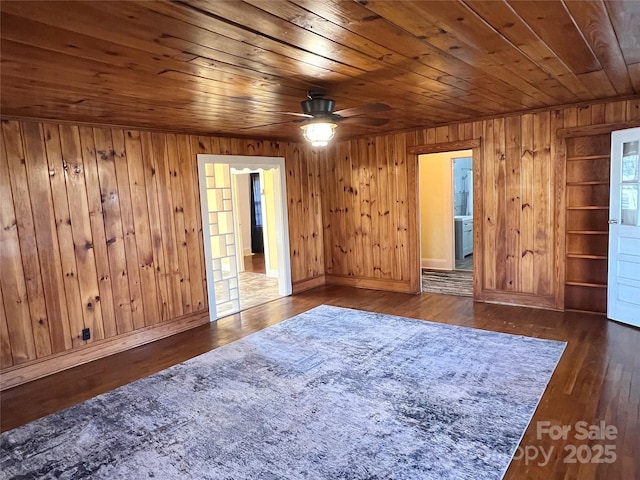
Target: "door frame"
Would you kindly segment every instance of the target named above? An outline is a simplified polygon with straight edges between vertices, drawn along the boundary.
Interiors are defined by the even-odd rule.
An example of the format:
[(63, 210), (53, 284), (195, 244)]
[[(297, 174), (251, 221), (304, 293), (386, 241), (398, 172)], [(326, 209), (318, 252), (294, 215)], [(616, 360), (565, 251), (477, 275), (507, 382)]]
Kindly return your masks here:
[[(451, 152), (462, 150), (472, 150), (473, 186), (473, 203), (474, 207), (473, 216), (474, 227), (473, 236), (474, 255), (473, 262), (473, 300), (482, 300), (484, 287), (483, 282), (483, 271), (484, 260), (482, 219), (484, 214), (483, 209), (482, 186), (482, 142), (481, 138), (469, 140), (418, 145), (407, 147), (407, 161), (414, 165), (416, 177), (415, 186), (415, 220), (419, 226), (420, 214), (419, 201), (420, 197), (419, 186), (419, 155), (425, 154)], [(416, 246), (412, 262), (417, 270), (417, 291), (422, 292), (421, 280), (422, 276), (420, 232), (417, 227), (418, 237), (414, 242)]]
[[(278, 254), (278, 283), (279, 295), (284, 296), (291, 295), (292, 291), (288, 218), (286, 190), (286, 173), (284, 157), (267, 157), (231, 155), (197, 154), (198, 177), (202, 220), (202, 229), (205, 251), (205, 266), (210, 315), (211, 322), (217, 320), (215, 305), (215, 288), (213, 282), (213, 269), (210, 261), (211, 253), (211, 242), (207, 234), (208, 216), (206, 198), (205, 164), (226, 164), (237, 170), (275, 169), (278, 174), (274, 175), (275, 201), (276, 205), (275, 214), (277, 250)], [(232, 200), (234, 219), (236, 215), (234, 198), (235, 194), (232, 188)]]
[(237, 249), (241, 252), (237, 257), (238, 272), (244, 272), (245, 268), (244, 259), (244, 243), (242, 237), (242, 231), (240, 223), (240, 215), (238, 214), (239, 208), (237, 195), (233, 194), (238, 190), (238, 183), (237, 174), (230, 171), (232, 188), (232, 197), (234, 216), (234, 224)]

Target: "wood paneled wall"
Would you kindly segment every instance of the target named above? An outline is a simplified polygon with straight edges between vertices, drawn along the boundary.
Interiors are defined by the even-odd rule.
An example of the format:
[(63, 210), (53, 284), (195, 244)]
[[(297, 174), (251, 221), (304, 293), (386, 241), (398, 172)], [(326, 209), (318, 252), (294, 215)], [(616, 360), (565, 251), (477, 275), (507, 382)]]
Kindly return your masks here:
[(476, 256), (480, 255), (482, 261), (476, 264), (477, 299), (483, 300), (562, 309), (564, 281), (564, 187), (557, 189), (557, 182), (564, 185), (564, 140), (557, 137), (557, 130), (575, 127), (587, 127), (640, 119), (640, 99), (633, 99), (500, 117), (492, 119), (341, 142), (329, 150), (324, 173), (328, 187), (323, 198), (326, 273), (328, 282), (414, 292), (419, 291), (419, 230), (417, 226), (417, 155), (406, 153), (447, 143), (451, 150), (459, 149), (457, 142), (480, 139), (481, 145), (474, 159), (474, 227), (476, 231)]
[[(476, 139), (482, 140), (474, 159), (476, 251), (482, 262), (476, 262), (477, 299), (562, 309), (564, 305), (564, 186), (564, 141), (557, 136), (558, 129), (595, 126), (640, 119), (639, 98), (503, 117), (340, 142), (325, 151), (314, 151), (306, 145), (26, 121), (3, 120), (0, 150), (0, 363), (5, 373), (49, 359), (54, 363), (65, 353), (105, 349), (103, 341), (118, 340), (138, 332), (164, 329), (178, 319), (206, 311), (207, 303), (195, 156), (199, 153), (278, 156), (286, 158), (291, 265), (295, 291), (327, 282), (415, 293), (420, 290), (417, 157), (416, 150)], [(91, 328), (92, 338), (87, 343), (79, 338), (82, 328)]]
[(416, 242), (417, 238), (417, 228), (415, 187), (417, 183), (417, 164), (407, 156), (408, 134), (401, 134), (339, 142), (329, 150), (323, 172), (326, 188), (323, 195), (325, 272), (329, 283), (342, 283), (364, 287), (402, 291), (418, 291)]
[[(1, 264), (0, 287), (0, 360), (2, 369), (13, 369), (95, 344), (207, 310), (207, 298), (196, 157), (198, 153), (279, 156), (286, 158), (292, 278), (294, 285), (324, 278), (319, 168), (321, 155), (303, 145), (108, 128), (24, 121), (3, 120), (0, 151), (0, 232)], [(91, 340), (81, 340), (82, 328), (91, 328)]]

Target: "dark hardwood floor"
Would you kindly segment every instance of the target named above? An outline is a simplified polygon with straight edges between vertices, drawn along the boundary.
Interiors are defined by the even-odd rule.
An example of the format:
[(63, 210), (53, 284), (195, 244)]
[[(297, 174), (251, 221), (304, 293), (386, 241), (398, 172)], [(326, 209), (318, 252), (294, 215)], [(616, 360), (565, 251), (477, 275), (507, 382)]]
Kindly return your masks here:
[[(135, 380), (235, 340), (323, 303), (522, 335), (568, 341), (567, 347), (520, 445), (531, 456), (515, 458), (504, 478), (509, 480), (538, 479), (542, 480), (573, 479), (631, 480), (640, 478), (640, 421), (640, 330), (609, 321), (600, 316), (574, 313), (566, 313), (475, 303), (470, 298), (428, 294), (414, 295), (329, 286), (317, 288), (293, 297), (286, 297), (154, 343), (84, 365), (2, 392), (1, 397), (1, 428), (7, 430)], [(617, 429), (616, 439), (576, 440), (576, 423), (582, 421), (596, 426), (603, 422)], [(552, 440), (546, 433), (537, 439), (537, 422), (546, 422), (558, 426), (572, 426), (565, 439)], [(616, 455), (613, 463), (595, 463), (612, 455), (603, 456), (599, 444)], [(546, 462), (541, 455), (541, 447), (547, 456)], [(571, 456), (572, 449), (577, 449), (578, 455)], [(566, 463), (574, 458), (577, 463)], [(538, 458), (530, 458), (536, 452)]]
[(244, 256), (244, 261), (245, 271), (250, 272), (262, 274), (266, 274), (265, 260), (263, 252), (250, 255)]

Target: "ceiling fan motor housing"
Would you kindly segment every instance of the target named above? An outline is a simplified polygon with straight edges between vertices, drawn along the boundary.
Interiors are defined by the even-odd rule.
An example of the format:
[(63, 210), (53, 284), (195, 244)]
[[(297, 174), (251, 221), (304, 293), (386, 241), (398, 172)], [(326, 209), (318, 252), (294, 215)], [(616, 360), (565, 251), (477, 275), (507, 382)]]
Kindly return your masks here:
[(301, 102), (303, 113), (314, 116), (329, 116), (333, 113), (335, 106), (335, 100), (324, 98), (324, 92), (308, 92), (309, 99), (308, 99)]

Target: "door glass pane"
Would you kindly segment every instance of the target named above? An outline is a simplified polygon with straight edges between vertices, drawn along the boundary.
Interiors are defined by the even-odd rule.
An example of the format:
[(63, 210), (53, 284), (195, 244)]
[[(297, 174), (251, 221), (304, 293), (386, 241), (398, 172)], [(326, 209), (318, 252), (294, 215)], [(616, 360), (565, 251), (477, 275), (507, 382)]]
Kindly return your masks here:
[(636, 226), (639, 225), (638, 220), (638, 185), (625, 185), (624, 183), (621, 187), (621, 224), (626, 225), (632, 225)]
[(236, 250), (231, 195), (229, 165), (225, 164), (206, 164), (207, 184), (207, 206), (209, 225), (213, 279), (215, 294), (216, 313), (218, 318), (239, 311)]
[(623, 145), (622, 168), (622, 182), (638, 182), (639, 156), (639, 141), (624, 143)]

